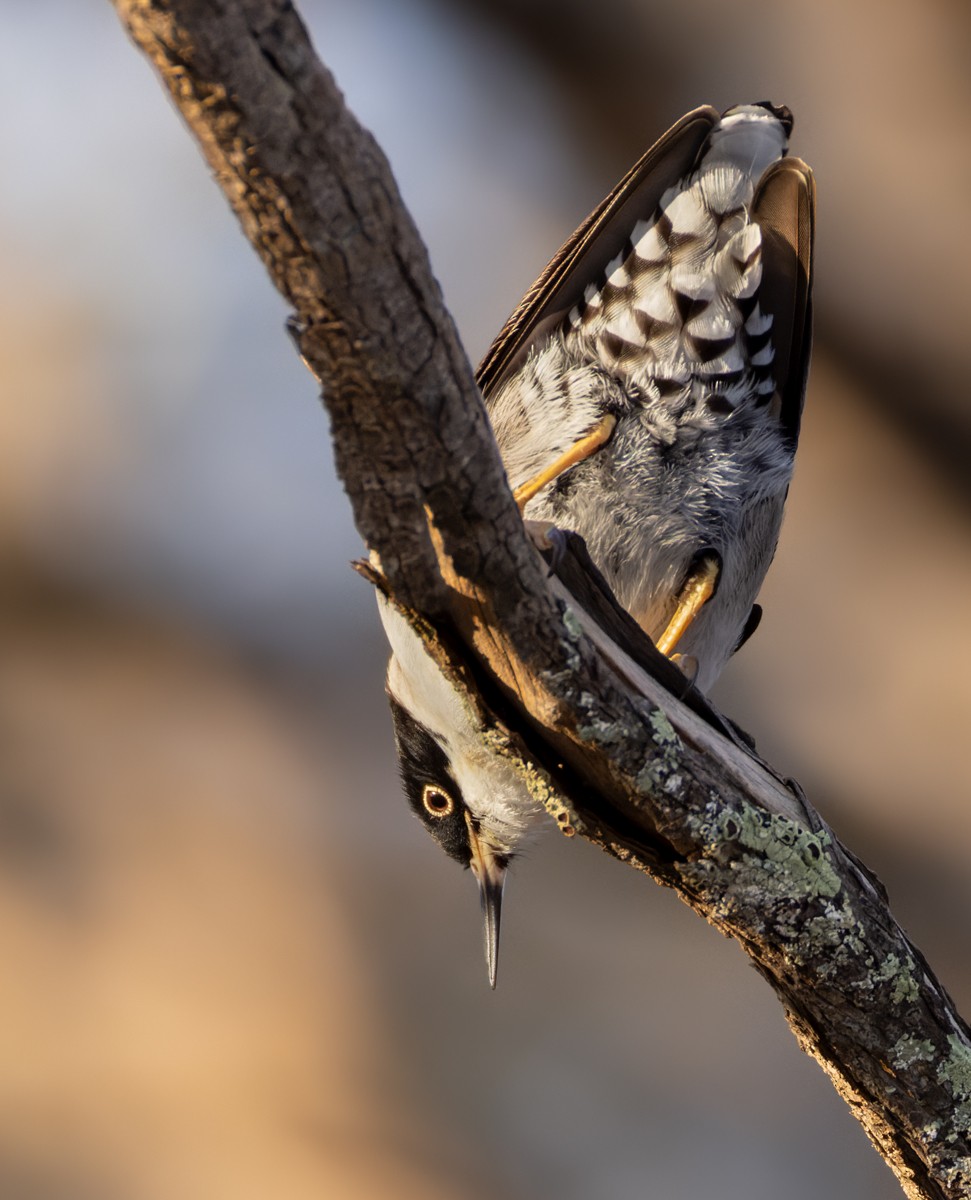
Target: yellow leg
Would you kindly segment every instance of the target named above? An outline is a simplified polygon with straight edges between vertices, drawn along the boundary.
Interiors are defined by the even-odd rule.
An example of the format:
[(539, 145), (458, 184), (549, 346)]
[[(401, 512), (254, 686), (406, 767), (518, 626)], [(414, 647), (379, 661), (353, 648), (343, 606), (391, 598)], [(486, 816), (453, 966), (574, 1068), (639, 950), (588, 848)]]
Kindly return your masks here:
[(694, 565), (680, 593), (676, 610), (667, 627), (657, 643), (657, 648), (666, 655), (670, 656), (680, 640), (707, 601), (714, 595), (720, 571), (720, 561), (717, 555), (707, 552)]
[(578, 441), (548, 467), (515, 490), (514, 498), (521, 513), (529, 501), (544, 487), (568, 469), (589, 457), (608, 441), (616, 424), (616, 417), (611, 414), (606, 414), (590, 433)]

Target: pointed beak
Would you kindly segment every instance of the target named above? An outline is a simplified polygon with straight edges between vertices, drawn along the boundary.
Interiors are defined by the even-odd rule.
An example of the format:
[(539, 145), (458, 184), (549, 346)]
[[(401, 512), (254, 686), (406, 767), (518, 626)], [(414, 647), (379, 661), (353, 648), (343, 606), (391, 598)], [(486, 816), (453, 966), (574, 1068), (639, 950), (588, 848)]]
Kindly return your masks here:
[(505, 860), (477, 831), (470, 816), (466, 814), (471, 852), (470, 868), (478, 883), (484, 919), (485, 950), (490, 986), (495, 990), (497, 975), (501, 906), (506, 871)]

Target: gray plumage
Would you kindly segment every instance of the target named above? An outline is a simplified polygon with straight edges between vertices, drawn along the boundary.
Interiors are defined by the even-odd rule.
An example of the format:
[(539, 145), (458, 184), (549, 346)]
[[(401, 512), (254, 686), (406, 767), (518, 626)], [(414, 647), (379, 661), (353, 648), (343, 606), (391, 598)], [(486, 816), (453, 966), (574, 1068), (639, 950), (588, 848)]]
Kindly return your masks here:
[[(653, 147), (560, 250), (501, 331), (477, 375), (513, 489), (535, 477), (611, 413), (617, 422), (608, 443), (543, 488), (527, 505), (524, 516), (579, 533), (620, 602), (656, 641), (668, 625), (686, 578), (702, 552), (714, 553), (721, 563), (717, 589), (676, 646), (708, 689), (739, 643), (777, 542), (799, 429), (810, 344), (814, 186), (809, 168), (786, 155), (791, 119), (789, 111), (766, 104), (735, 107), (722, 116), (709, 107), (689, 113)], [(407, 623), (383, 601), (380, 609), (393, 652), (387, 680), (404, 785), (413, 808), (444, 849), (475, 872), (486, 909), (490, 979), (495, 984), (499, 904), (507, 864), (538, 814), (526, 790), (509, 765), (486, 748), (468, 706), (444, 679)]]
[[(619, 423), (609, 445), (550, 484), (526, 507), (525, 516), (579, 532), (621, 603), (656, 641), (673, 615), (679, 590), (696, 556), (707, 548), (717, 552), (723, 564), (717, 591), (677, 647), (697, 663), (697, 684), (708, 689), (736, 647), (775, 550), (796, 442), (776, 388), (773, 333), (791, 342), (792, 336), (760, 302), (764, 272), (763, 232), (754, 198), (762, 176), (784, 159), (786, 123), (763, 106), (733, 109), (713, 129), (697, 167), (665, 191), (652, 218), (640, 220), (558, 329), (531, 347), (524, 362), (486, 396), (490, 415), (512, 486), (519, 486), (591, 429), (604, 411), (616, 414)], [(794, 254), (767, 269), (792, 271), (799, 260)]]

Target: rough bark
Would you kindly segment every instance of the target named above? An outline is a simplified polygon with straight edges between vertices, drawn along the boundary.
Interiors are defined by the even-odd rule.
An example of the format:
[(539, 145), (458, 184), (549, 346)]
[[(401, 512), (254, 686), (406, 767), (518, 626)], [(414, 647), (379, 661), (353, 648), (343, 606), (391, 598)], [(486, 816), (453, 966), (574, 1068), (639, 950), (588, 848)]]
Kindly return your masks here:
[(114, 0), (122, 19), (163, 80), (277, 287), (296, 310), (293, 326), (303, 357), (323, 385), (339, 466), (361, 534), (381, 567), (366, 572), (409, 612), (440, 658), (490, 719), (489, 736), (512, 756), (565, 833), (578, 833), (674, 888), (696, 911), (738, 941), (776, 992), (802, 1048), (817, 1058), (911, 1197), (956, 1198), (971, 1195), (971, 1036), (948, 996), (893, 919), (879, 884), (840, 844), (794, 786), (781, 781), (697, 696), (675, 696), (676, 677), (637, 633), (602, 629), (589, 613), (597, 607), (578, 585), (552, 580), (526, 536), (510, 495), (477, 389), (419, 239), (378, 146), (350, 115), (289, 0)]

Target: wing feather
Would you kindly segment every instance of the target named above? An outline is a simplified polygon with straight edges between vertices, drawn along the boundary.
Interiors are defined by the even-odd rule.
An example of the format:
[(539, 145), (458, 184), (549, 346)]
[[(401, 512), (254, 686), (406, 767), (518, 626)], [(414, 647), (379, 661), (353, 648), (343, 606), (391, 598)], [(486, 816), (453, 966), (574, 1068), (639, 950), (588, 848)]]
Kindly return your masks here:
[(685, 115), (651, 147), (562, 246), (506, 322), (478, 368), (477, 379), (484, 395), (489, 396), (506, 376), (521, 364), (531, 344), (558, 322), (581, 300), (585, 287), (602, 276), (606, 266), (624, 247), (637, 222), (652, 217), (664, 192), (691, 171), (712, 129), (720, 119), (719, 111), (705, 105)]
[(769, 168), (762, 177), (753, 200), (753, 217), (762, 228), (763, 246), (763, 274), (759, 298), (762, 311), (772, 315), (771, 339), (774, 348), (773, 373), (781, 401), (780, 420), (793, 445), (797, 442), (804, 401), (812, 338), (812, 283), (815, 212), (815, 183), (811, 169), (799, 158), (786, 157)]

